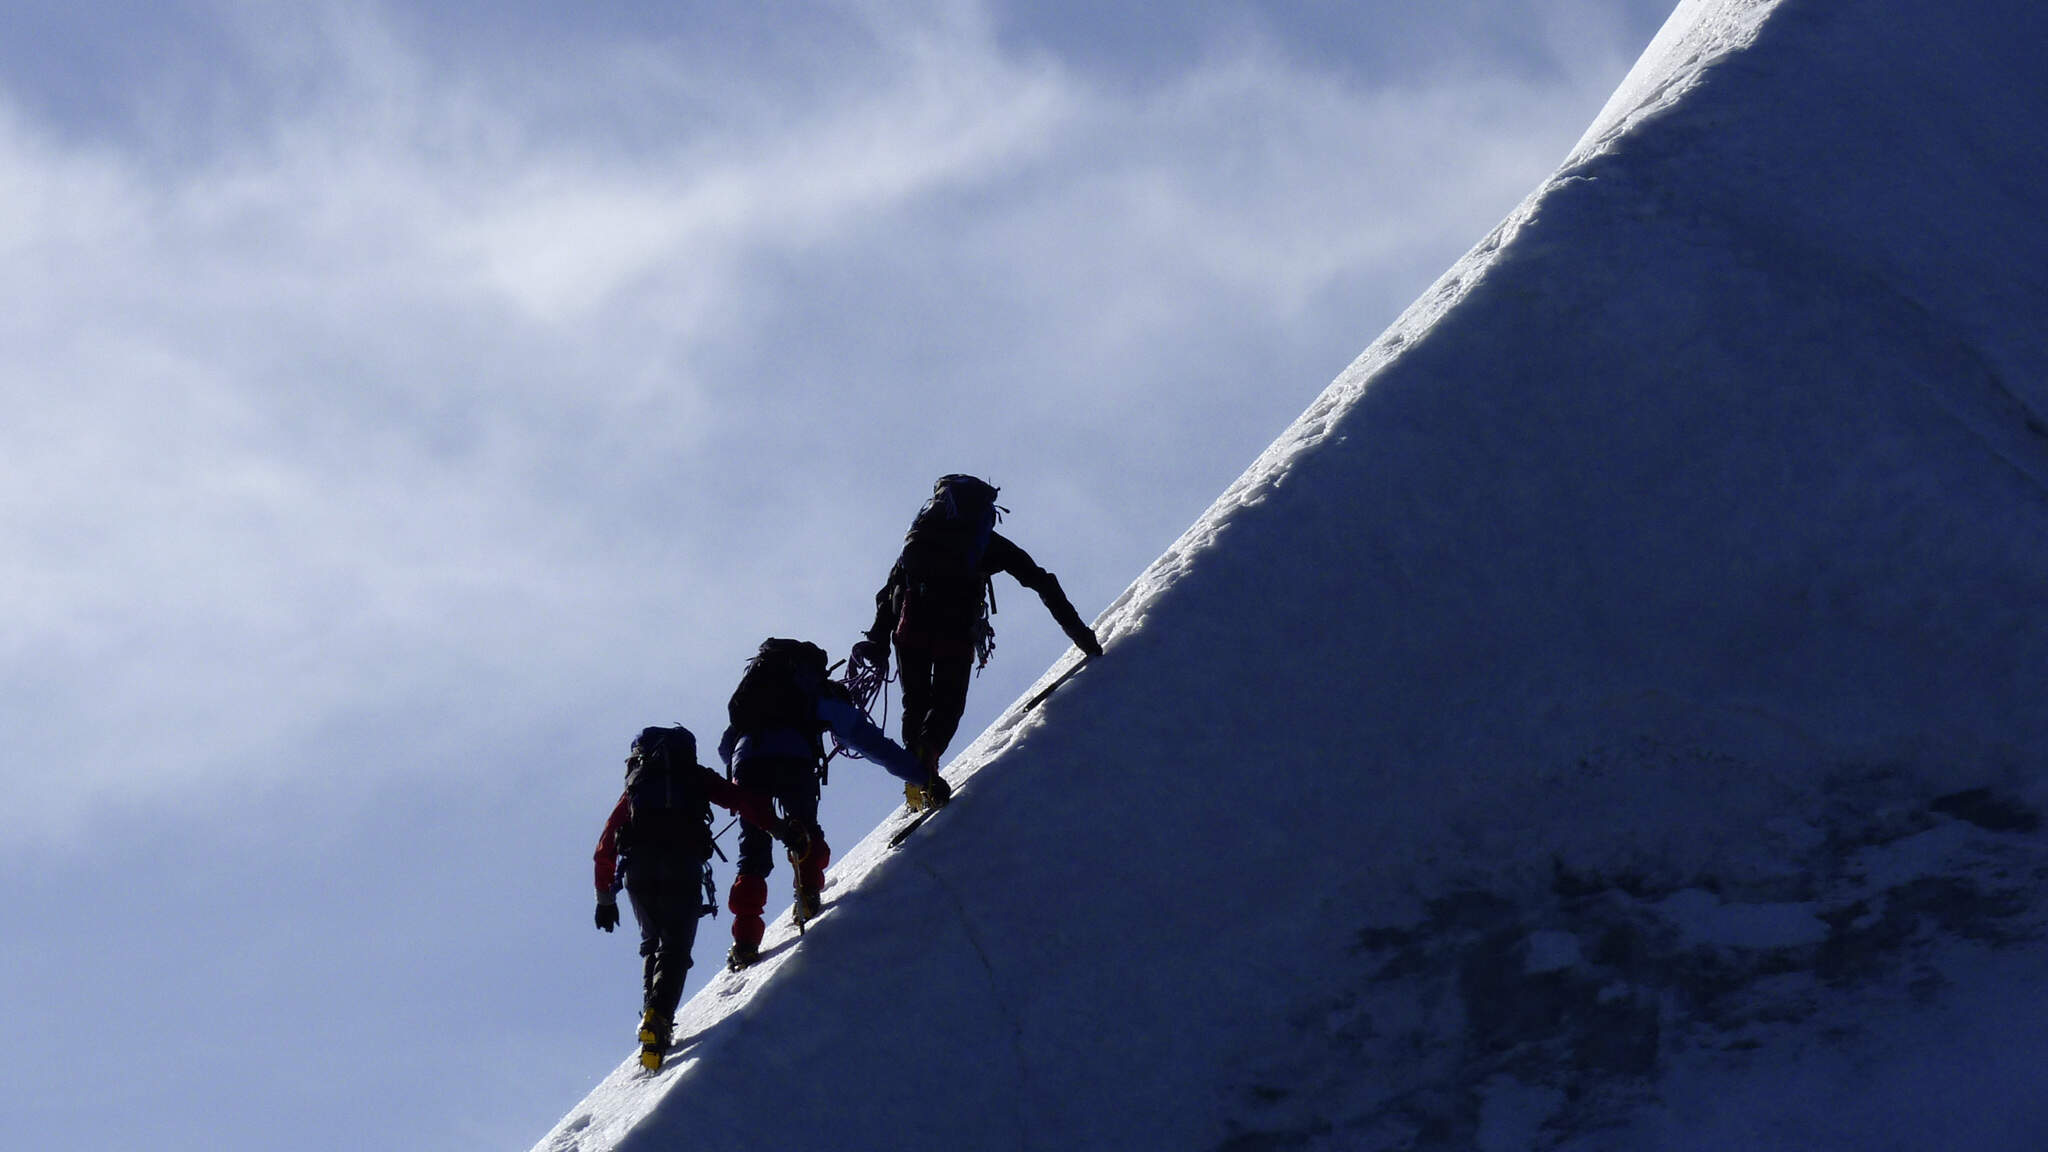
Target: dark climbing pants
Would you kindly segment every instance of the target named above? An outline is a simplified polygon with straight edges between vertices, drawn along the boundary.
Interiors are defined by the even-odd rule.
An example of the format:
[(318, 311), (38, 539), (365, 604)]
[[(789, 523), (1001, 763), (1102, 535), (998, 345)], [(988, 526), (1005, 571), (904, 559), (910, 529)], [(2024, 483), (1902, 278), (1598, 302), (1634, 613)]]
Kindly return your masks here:
[[(741, 787), (773, 798), (787, 824), (807, 829), (814, 839), (822, 836), (816, 817), (821, 796), (816, 765), (809, 759), (777, 758), (742, 759), (734, 769), (734, 782)], [(765, 877), (773, 871), (774, 841), (769, 832), (742, 819), (740, 827), (737, 870), (742, 875)]]
[(704, 901), (702, 863), (649, 864), (634, 860), (627, 868), (626, 889), (641, 935), (640, 953), (643, 958), (643, 1011), (651, 1011), (662, 1019), (672, 1019), (693, 961), (691, 954)]
[(975, 658), (972, 642), (931, 646), (906, 643), (899, 638), (896, 647), (903, 708), (902, 737), (906, 748), (929, 765), (942, 756), (956, 732), (965, 706)]
[[(805, 759), (771, 757), (741, 760), (734, 768), (734, 782), (744, 788), (773, 798), (785, 823), (808, 829), (811, 849), (800, 866), (800, 879), (814, 892), (822, 890), (823, 875), (830, 859), (830, 850), (816, 816), (821, 793), (815, 762)], [(728, 907), (733, 914), (732, 932), (735, 942), (749, 948), (757, 947), (765, 931), (766, 878), (773, 870), (776, 848), (772, 834), (742, 819), (735, 876), (729, 892)]]

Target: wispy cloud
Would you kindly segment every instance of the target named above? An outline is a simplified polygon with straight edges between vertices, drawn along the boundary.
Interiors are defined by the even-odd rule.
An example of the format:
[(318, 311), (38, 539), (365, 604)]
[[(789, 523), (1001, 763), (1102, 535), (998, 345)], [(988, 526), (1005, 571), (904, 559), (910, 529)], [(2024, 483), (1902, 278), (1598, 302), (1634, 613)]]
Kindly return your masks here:
[(765, 68), (718, 44), (587, 43), (532, 63), (501, 53), (462, 54), (365, 9), (240, 9), (220, 33), (239, 55), (214, 84), (181, 74), (129, 133), (94, 135), (40, 121), (22, 100), (0, 102), (0, 453), (0, 667), (9, 755), (0, 774), (0, 846), (62, 834), (101, 796), (170, 797), (302, 771), (453, 771), (490, 726), (556, 724), (607, 693), (661, 692), (634, 658), (659, 651), (668, 677), (720, 682), (728, 655), (772, 619), (839, 628), (855, 616), (907, 507), (873, 508), (844, 478), (896, 494), (965, 461), (1041, 495), (1039, 523), (1073, 530), (1069, 583), (1116, 589), (1219, 486), (1427, 281), (1560, 157), (1620, 68), (1598, 59), (1557, 78), (1378, 85), (1251, 38), (1168, 75), (1122, 84), (1004, 44), (978, 5), (847, 8)]

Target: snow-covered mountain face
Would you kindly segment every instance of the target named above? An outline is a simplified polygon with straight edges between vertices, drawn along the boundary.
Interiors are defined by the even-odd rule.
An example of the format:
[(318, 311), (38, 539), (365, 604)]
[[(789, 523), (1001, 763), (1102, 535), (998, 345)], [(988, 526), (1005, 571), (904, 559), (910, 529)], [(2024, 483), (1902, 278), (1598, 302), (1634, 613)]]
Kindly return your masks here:
[(762, 966), (713, 979), (680, 1018), (678, 1058), (654, 1078), (622, 1066), (539, 1148), (2035, 1148), (2048, 1125), (2037, 1005), (2048, 983), (2044, 757), (2048, 757), (2048, 324), (2048, 84), (2037, 64), (2048, 15), (2023, 0), (1907, 6), (1812, 0), (1686, 0), (1564, 167), (1389, 330), (1099, 621), (1109, 652), (1027, 715), (1014, 708), (949, 766), (958, 802), (892, 851), (893, 820), (834, 867), (824, 915), (800, 942), (779, 925)]

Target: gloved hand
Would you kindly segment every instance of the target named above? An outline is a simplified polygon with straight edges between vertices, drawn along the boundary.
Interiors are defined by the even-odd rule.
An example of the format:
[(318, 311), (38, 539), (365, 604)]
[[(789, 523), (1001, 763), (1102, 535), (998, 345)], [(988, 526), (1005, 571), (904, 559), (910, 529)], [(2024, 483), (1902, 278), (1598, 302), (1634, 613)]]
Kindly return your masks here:
[(890, 662), (889, 646), (886, 642), (869, 639), (864, 639), (853, 644), (850, 654), (850, 661), (855, 662), (864, 661), (873, 665), (884, 678), (888, 677)]
[(615, 897), (611, 893), (601, 892), (598, 896), (595, 914), (595, 926), (608, 933), (613, 932), (621, 920)]

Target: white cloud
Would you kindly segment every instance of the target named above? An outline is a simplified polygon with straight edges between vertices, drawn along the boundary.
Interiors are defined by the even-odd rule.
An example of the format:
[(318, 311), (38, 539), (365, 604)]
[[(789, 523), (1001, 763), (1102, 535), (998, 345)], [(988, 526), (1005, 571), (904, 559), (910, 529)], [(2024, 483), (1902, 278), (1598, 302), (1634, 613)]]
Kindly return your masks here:
[(474, 771), (421, 742), (472, 743), (502, 719), (555, 724), (599, 698), (713, 697), (733, 646), (769, 627), (845, 627), (909, 508), (869, 505), (964, 463), (1043, 495), (1026, 523), (1066, 527), (1069, 588), (1118, 587), (1219, 487), (1415, 292), (1559, 158), (1612, 79), (1602, 62), (1551, 86), (1467, 78), (1391, 91), (1250, 44), (1154, 83), (1114, 85), (999, 47), (976, 5), (845, 11), (795, 67), (756, 70), (707, 46), (669, 58), (630, 43), (522, 63), (409, 40), (359, 11), (237, 10), (246, 75), (118, 140), (57, 131), (0, 102), (0, 453), (0, 655), (11, 754), (0, 773), (0, 845), (62, 832), (102, 794), (170, 797), (306, 771)]

